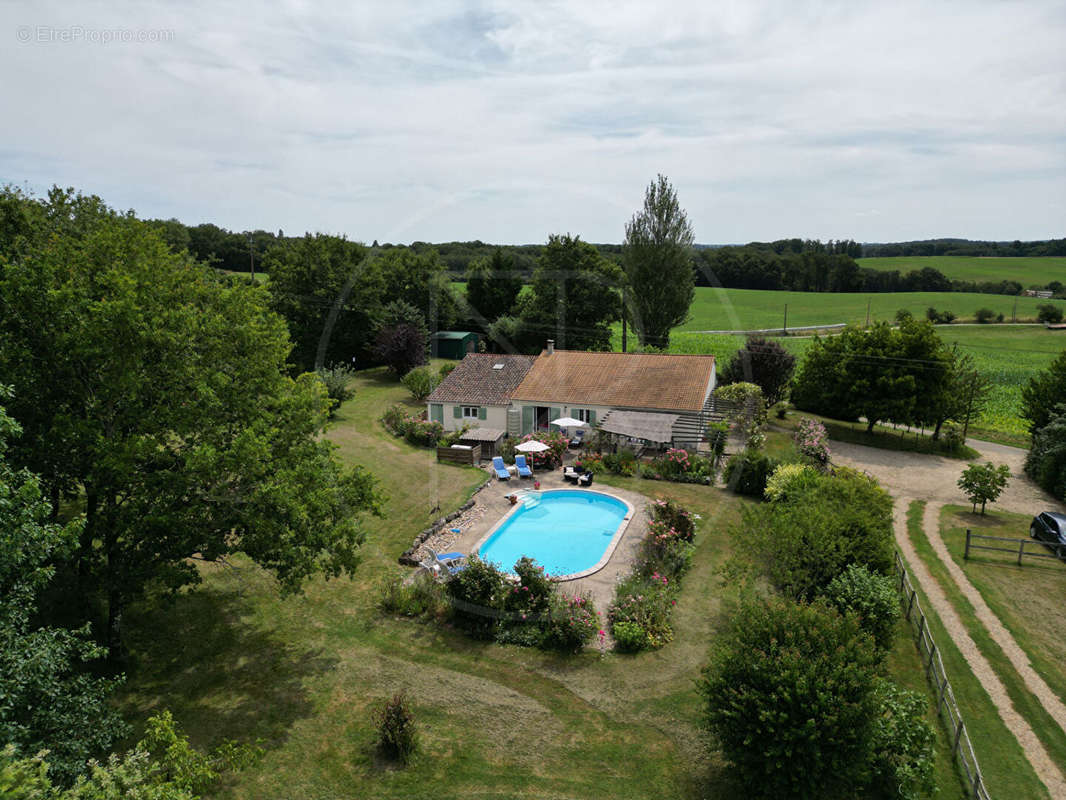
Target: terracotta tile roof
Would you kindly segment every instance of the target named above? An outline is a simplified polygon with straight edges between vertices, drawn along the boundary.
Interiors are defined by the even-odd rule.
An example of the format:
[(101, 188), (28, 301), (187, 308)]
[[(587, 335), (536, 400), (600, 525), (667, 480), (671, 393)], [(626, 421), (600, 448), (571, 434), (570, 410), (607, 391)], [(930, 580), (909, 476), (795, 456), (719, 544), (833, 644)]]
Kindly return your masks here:
[[(468, 353), (426, 400), (432, 403), (463, 403), (473, 405), (507, 405), (514, 390), (526, 375), (534, 361), (535, 356)], [(501, 369), (493, 369), (498, 364), (504, 365)]]
[(588, 404), (623, 408), (698, 411), (702, 409), (714, 367), (714, 356), (591, 352), (555, 350), (551, 355), (543, 351), (512, 395), (512, 399), (574, 405)]

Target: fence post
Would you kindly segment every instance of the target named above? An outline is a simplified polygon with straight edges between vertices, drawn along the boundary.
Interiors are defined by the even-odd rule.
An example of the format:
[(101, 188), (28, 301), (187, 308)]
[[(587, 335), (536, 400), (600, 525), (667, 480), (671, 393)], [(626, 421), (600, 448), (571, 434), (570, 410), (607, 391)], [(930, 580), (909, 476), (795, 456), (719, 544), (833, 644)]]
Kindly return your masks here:
[(953, 747), (953, 753), (957, 758), (959, 754), (961, 741), (961, 736), (964, 728), (964, 724), (961, 715), (960, 715), (957, 727), (956, 728)]
[(968, 559), (969, 555), (971, 539), (971, 530), (967, 528), (966, 533), (966, 538), (964, 555), (964, 559)]
[(1018, 565), (1022, 567), (1022, 563), (1024, 551), (1024, 546), (1027, 540), (1023, 539), (1020, 539), (1019, 542)]
[[(911, 592), (906, 614), (905, 616), (908, 622), (910, 621), (912, 609), (916, 598), (916, 590), (911, 589)], [(924, 623), (924, 617), (923, 620)]]
[(973, 783), (973, 797), (979, 800), (981, 796), (980, 791), (982, 782), (980, 772), (976, 768), (976, 762), (975, 764), (975, 770), (976, 776)]
[(927, 667), (927, 671), (931, 671), (933, 666), (934, 657), (936, 652), (936, 643), (931, 641), (929, 660)]
[(925, 615), (920, 613), (920, 622), (918, 631), (917, 636), (919, 644), (919, 648), (920, 650), (924, 640), (923, 638), (926, 621)]

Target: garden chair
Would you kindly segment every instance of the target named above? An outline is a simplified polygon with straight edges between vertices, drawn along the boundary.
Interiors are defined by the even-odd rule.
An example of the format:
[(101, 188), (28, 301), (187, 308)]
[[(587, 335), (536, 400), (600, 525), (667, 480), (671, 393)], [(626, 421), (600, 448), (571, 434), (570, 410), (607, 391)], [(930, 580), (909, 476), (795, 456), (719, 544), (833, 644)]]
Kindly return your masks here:
[(576, 482), (578, 486), (591, 486), (593, 482), (594, 477), (594, 473), (590, 472), (585, 472), (584, 474), (578, 476)]
[(527, 464), (526, 459), (524, 455), (515, 455), (515, 464), (519, 477), (532, 477), (532, 471)]
[(465, 567), (464, 562), (467, 556), (460, 552), (451, 552), (440, 554), (430, 548), (426, 548), (434, 565), (438, 566), (453, 576)]
[(501, 456), (495, 456), (492, 461), (493, 468), (498, 479), (501, 480), (508, 480), (511, 476)]

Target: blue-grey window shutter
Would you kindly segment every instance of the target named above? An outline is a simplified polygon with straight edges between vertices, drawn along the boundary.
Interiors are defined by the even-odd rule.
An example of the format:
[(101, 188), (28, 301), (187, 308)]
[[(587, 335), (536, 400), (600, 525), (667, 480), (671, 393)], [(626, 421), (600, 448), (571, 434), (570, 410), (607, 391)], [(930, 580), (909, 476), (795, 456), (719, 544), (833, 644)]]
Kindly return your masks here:
[(487, 420), (487, 408), (483, 407), (479, 407), (478, 412), (478, 420)]
[(453, 409), (453, 418), (462, 418), (462, 406), (456, 405)]

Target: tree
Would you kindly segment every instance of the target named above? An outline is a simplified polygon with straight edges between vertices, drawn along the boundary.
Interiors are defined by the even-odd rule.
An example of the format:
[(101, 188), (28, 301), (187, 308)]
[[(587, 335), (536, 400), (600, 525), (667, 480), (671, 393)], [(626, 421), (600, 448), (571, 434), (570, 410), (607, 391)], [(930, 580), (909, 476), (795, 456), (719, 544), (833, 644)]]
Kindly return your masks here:
[(989, 462), (985, 464), (971, 464), (963, 472), (957, 484), (964, 492), (973, 505), (972, 511), (976, 512), (976, 504), (980, 501), (982, 508), (980, 513), (984, 516), (986, 503), (990, 501), (995, 502), (1009, 481), (1010, 471), (1007, 465), (1000, 465), (996, 466)]
[(398, 378), (407, 374), (415, 367), (426, 363), (426, 340), (424, 332), (407, 323), (402, 323), (382, 328), (377, 335), (373, 352), (374, 358), (387, 365)]
[(1031, 448), (1026, 456), (1025, 471), (1035, 482), (1057, 498), (1066, 501), (1066, 404), (1060, 404), (1056, 408), (1048, 423), (1034, 433)]
[(1066, 401), (1066, 349), (1064, 349), (1047, 368), (1030, 378), (1027, 384), (1022, 390), (1022, 411), (1021, 416), (1030, 422), (1030, 432), (1034, 434), (1048, 423), (1056, 406)]
[(53, 754), (45, 752), (21, 759), (13, 747), (0, 748), (0, 792), (10, 800), (196, 800), (216, 783), (224, 772), (239, 771), (259, 759), (263, 753), (260, 748), (227, 741), (210, 754), (195, 750), (180, 730), (169, 711), (165, 711), (147, 719), (145, 737), (124, 755), (112, 754), (105, 762), (89, 761), (87, 774), (81, 775), (70, 788), (54, 785), (51, 776), (57, 773)]
[(1056, 324), (1061, 322), (1063, 318), (1063, 312), (1061, 307), (1054, 304), (1049, 303), (1038, 306), (1038, 320), (1043, 323)]
[(428, 249), (418, 253), (412, 248), (397, 247), (381, 252), (378, 260), (384, 283), (382, 297), (392, 301), (403, 301), (419, 311), (431, 332), (450, 329), (458, 317), (458, 306), (450, 286), (449, 279), (436, 249)]
[(553, 338), (560, 349), (585, 350), (610, 350), (611, 324), (620, 318), (620, 302), (616, 288), (621, 278), (619, 269), (600, 255), (596, 248), (577, 237), (567, 234), (550, 236), (533, 274), (532, 291), (520, 304), (522, 350), (529, 350), (542, 345), (546, 339)]
[(379, 266), (362, 245), (334, 236), (308, 234), (300, 238), (287, 240), (264, 257), (263, 266), (270, 276), (271, 306), (285, 319), (293, 344), (291, 359), (298, 371), (311, 371), (319, 367), (351, 363), (353, 357), (360, 362), (369, 362), (374, 335), (380, 323), (380, 308), (385, 289)]
[[(200, 579), (192, 559), (219, 561), (240, 550), (274, 574), (284, 592), (295, 592), (312, 575), (336, 576), (354, 570), (362, 537), (357, 515), (378, 508), (373, 479), (364, 470), (343, 471), (321, 435), (330, 403), (324, 385), (311, 373), (293, 380), (284, 374), (290, 346), (283, 319), (267, 310), (267, 293), (260, 286), (221, 283), (214, 271), (168, 249), (152, 230), (133, 217), (103, 216), (82, 237), (56, 236), (16, 262), (0, 263), (0, 370), (15, 386), (11, 413), (24, 427), (38, 450), (43, 480), (84, 498), (85, 525), (70, 564), (86, 609), (98, 598), (107, 612), (107, 640), (114, 655), (120, 653), (122, 612), (150, 583), (172, 591)], [(35, 389), (52, 384), (45, 407)]]
[(514, 258), (509, 254), (505, 255), (499, 247), (493, 251), (491, 260), (482, 258), (471, 261), (467, 270), (466, 298), (469, 309), (469, 314), (481, 320), (483, 325), (488, 325), (511, 311), (523, 285), (521, 274), (514, 268)]
[(737, 351), (718, 375), (719, 383), (723, 385), (744, 382), (754, 383), (762, 389), (767, 405), (772, 405), (786, 398), (795, 368), (795, 356), (789, 353), (776, 341), (762, 337), (751, 336), (747, 338), (744, 346)]
[[(92, 641), (87, 627), (77, 630), (40, 625), (40, 596), (53, 582), (56, 561), (64, 558), (75, 546), (81, 524), (76, 522), (63, 526), (47, 523), (52, 508), (43, 495), (38, 477), (28, 471), (11, 469), (6, 456), (7, 438), (18, 435), (18, 426), (0, 406), (0, 744), (12, 744), (24, 755), (48, 749), (53, 772), (64, 784), (83, 771), (87, 759), (99, 755), (129, 731), (109, 703), (110, 692), (122, 680), (93, 676), (87, 668), (106, 652)], [(0, 386), (0, 400), (7, 398), (7, 391)]]
[(838, 336), (816, 337), (799, 370), (792, 392), (792, 399), (798, 408), (840, 419), (866, 418), (868, 432), (881, 420), (909, 424), (934, 422), (944, 401), (940, 388), (950, 365), (950, 355), (928, 321), (910, 318), (902, 321), (897, 329), (881, 321), (867, 331), (851, 325)]
[(946, 374), (940, 383), (927, 389), (929, 393), (928, 418), (917, 420), (922, 423), (931, 423), (935, 425), (932, 438), (938, 441), (944, 421), (953, 420), (964, 425), (963, 439), (969, 426), (980, 414), (989, 396), (992, 386), (991, 378), (978, 371), (971, 355), (952, 349)]
[(627, 223), (623, 250), (623, 263), (628, 285), (628, 300), (625, 312), (632, 322), (641, 344), (667, 348), (671, 329), (686, 320), (694, 294), (694, 277), (692, 265), (693, 230), (686, 213), (680, 206), (674, 188), (661, 173), (647, 188), (642, 209)]
[(825, 605), (804, 605), (774, 598), (744, 601), (726, 633), (717, 637), (709, 664), (697, 686), (705, 701), (704, 717), (741, 784), (759, 797), (826, 798), (861, 796), (872, 775), (870, 768), (878, 707), (875, 669), (878, 662), (872, 639), (861, 630), (854, 616), (842, 616)]

